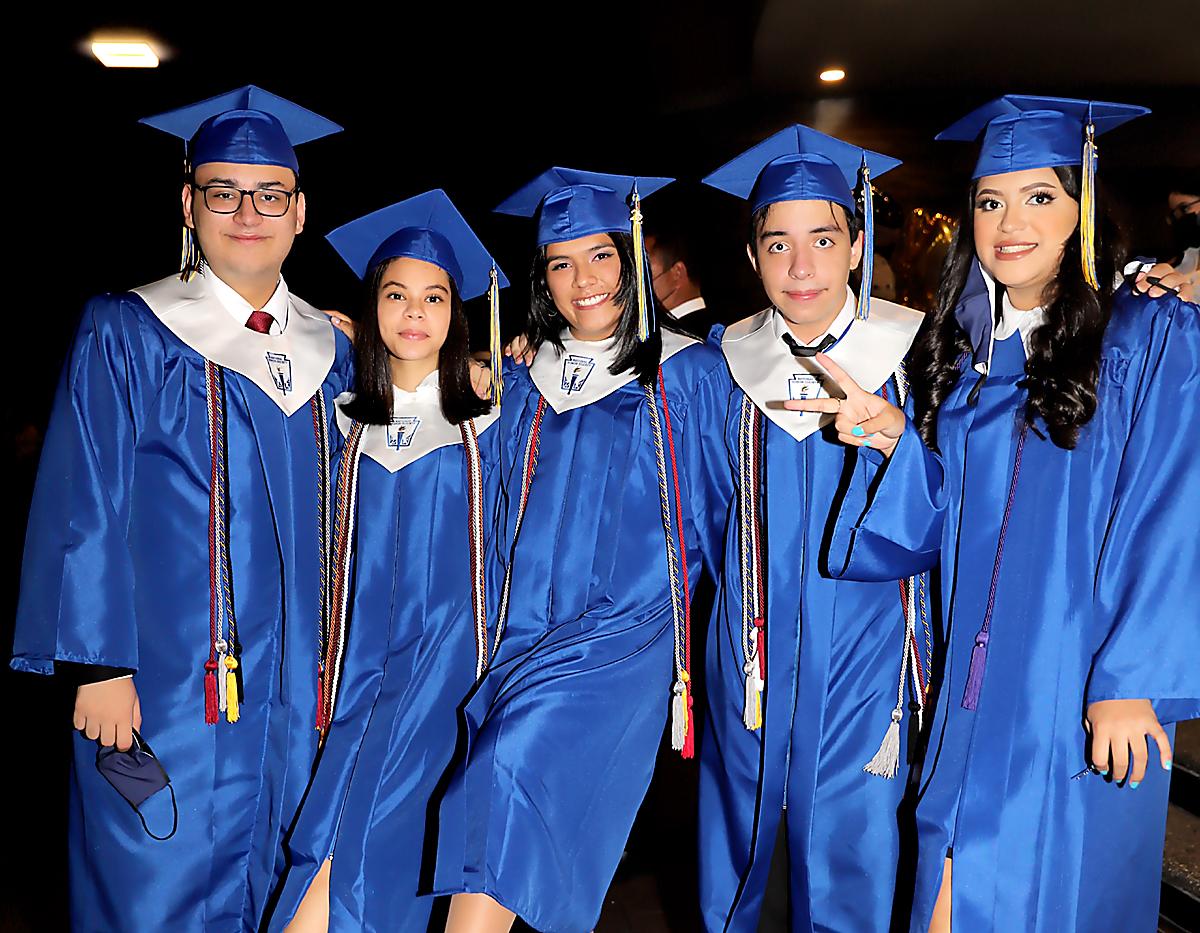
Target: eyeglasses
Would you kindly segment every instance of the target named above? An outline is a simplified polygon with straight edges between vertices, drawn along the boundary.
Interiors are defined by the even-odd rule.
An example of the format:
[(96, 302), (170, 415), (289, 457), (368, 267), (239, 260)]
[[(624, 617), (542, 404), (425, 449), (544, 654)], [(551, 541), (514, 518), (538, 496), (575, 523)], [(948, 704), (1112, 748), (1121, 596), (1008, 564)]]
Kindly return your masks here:
[(263, 217), (281, 217), (289, 211), (292, 197), (300, 192), (298, 188), (291, 191), (272, 189), (246, 190), (228, 186), (216, 185), (199, 186), (193, 185), (194, 189), (203, 193), (205, 205), (210, 212), (218, 214), (233, 214), (239, 211), (245, 197), (249, 196), (256, 212)]

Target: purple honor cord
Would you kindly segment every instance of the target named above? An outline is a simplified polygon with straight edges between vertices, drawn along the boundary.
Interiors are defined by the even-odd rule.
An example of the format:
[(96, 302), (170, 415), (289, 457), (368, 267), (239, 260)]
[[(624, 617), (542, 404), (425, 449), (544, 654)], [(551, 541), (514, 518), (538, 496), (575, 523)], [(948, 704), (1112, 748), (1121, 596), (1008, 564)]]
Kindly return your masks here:
[(1020, 472), (1023, 449), (1029, 426), (1027, 419), (1022, 424), (1017, 444), (1013, 470), (999, 536), (990, 585), (988, 600), (982, 625), (974, 640), (966, 685), (961, 703), (962, 708), (974, 711), (977, 707), (987, 660), (987, 650), (990, 637), (990, 626), (996, 595), (1007, 531)]

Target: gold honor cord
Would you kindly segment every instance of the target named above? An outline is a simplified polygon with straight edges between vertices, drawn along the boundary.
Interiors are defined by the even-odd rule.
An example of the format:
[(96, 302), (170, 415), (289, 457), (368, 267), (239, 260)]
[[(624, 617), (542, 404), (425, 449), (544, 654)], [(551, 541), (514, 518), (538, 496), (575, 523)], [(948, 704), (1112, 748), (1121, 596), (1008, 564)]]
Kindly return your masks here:
[(1099, 290), (1100, 286), (1097, 273), (1095, 253), (1096, 243), (1095, 219), (1096, 207), (1095, 177), (1098, 158), (1098, 150), (1095, 143), (1095, 129), (1090, 117), (1087, 125), (1082, 160), (1082, 172), (1080, 198), (1080, 227), (1082, 268), (1085, 279), (1089, 286), (1095, 290)]

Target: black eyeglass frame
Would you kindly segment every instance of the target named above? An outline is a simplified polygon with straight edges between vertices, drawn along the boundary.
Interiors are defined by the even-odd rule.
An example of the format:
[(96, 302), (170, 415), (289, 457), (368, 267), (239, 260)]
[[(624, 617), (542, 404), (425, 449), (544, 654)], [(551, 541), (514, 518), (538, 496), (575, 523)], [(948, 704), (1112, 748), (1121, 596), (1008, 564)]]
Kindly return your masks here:
[[(290, 211), (292, 198), (300, 193), (301, 188), (297, 185), (292, 191), (272, 188), (250, 189), (240, 189), (229, 185), (215, 184), (201, 186), (194, 183), (190, 184), (194, 191), (202, 192), (205, 207), (209, 212), (220, 215), (227, 215), (236, 214), (240, 209), (246, 196), (250, 196), (253, 209), (260, 216), (273, 219), (284, 216)], [(237, 191), (240, 196), (236, 205), (230, 210), (218, 210), (211, 207), (208, 198), (208, 190), (219, 189), (232, 192)], [(258, 193), (281, 195), (285, 198), (285, 205), (283, 211), (278, 214), (266, 214), (260, 208), (255, 198)]]

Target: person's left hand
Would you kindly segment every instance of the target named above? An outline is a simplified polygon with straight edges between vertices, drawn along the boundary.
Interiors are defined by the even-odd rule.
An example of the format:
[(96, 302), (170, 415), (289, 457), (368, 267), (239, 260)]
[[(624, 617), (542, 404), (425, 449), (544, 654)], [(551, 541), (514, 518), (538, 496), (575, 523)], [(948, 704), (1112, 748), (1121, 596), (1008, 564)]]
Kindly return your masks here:
[(1132, 284), (1133, 291), (1138, 294), (1147, 294), (1152, 298), (1157, 298), (1173, 291), (1186, 301), (1195, 301), (1191, 283), (1185, 275), (1176, 271), (1169, 264), (1161, 262), (1154, 265), (1151, 269), (1137, 273)]
[(1171, 770), (1172, 753), (1170, 740), (1158, 720), (1151, 703), (1148, 699), (1118, 699), (1094, 702), (1088, 705), (1085, 723), (1092, 736), (1091, 764), (1102, 774), (1108, 775), (1111, 761), (1111, 777), (1114, 782), (1120, 782), (1129, 776), (1129, 788), (1136, 788), (1144, 778), (1148, 760), (1147, 734), (1157, 743), (1162, 767), (1166, 770)]

